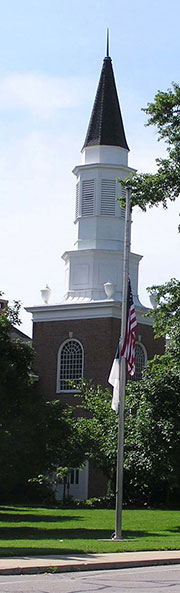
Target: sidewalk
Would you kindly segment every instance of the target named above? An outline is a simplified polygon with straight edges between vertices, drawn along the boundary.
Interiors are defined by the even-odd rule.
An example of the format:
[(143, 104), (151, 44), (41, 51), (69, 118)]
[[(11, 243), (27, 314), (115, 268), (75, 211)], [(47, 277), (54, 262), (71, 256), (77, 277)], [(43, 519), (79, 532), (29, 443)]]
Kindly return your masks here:
[(97, 570), (129, 568), (134, 567), (159, 565), (172, 564), (180, 564), (180, 550), (176, 550), (174, 551), (156, 551), (138, 552), (118, 553), (102, 554), (49, 556), (4, 558), (0, 559), (0, 575), (27, 574), (35, 574), (49, 572), (65, 572), (76, 571)]

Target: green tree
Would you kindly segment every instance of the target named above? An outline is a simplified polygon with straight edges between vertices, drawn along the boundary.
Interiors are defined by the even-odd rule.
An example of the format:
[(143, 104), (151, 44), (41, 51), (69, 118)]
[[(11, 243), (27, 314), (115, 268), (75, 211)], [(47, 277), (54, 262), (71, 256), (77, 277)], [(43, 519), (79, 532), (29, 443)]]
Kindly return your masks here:
[(0, 494), (1, 498), (14, 496), (18, 492), (22, 494), (28, 479), (32, 472), (37, 472), (40, 466), (42, 454), (42, 433), (40, 420), (41, 402), (37, 398), (33, 385), (32, 365), (33, 359), (33, 351), (30, 343), (25, 343), (20, 340), (12, 340), (11, 336), (12, 330), (12, 324), (19, 323), (19, 304), (16, 302), (14, 308), (10, 308), (0, 315), (0, 484), (1, 482)]
[(129, 382), (127, 386), (126, 411), (125, 469), (126, 473), (126, 482), (130, 492), (132, 488), (132, 498), (144, 498), (152, 502), (156, 502), (160, 500), (167, 502), (177, 496), (180, 486), (179, 454), (180, 444), (180, 323), (180, 281), (173, 279), (163, 285), (152, 287), (149, 291), (156, 294), (157, 308), (149, 313), (154, 319), (155, 336), (168, 336), (168, 345), (164, 356), (157, 356), (149, 362), (140, 382)]
[(59, 400), (53, 400), (44, 403), (45, 408), (46, 440), (46, 449), (45, 453), (46, 463), (46, 478), (53, 476), (54, 483), (63, 482), (64, 486), (64, 500), (69, 494), (68, 490), (69, 486), (69, 478), (72, 468), (82, 468), (86, 460), (86, 443), (87, 439), (85, 431), (80, 430), (79, 421), (74, 415), (73, 408), (69, 406), (63, 407)]
[[(130, 179), (131, 193), (131, 203), (132, 207), (138, 205), (142, 210), (146, 211), (147, 205), (152, 206), (162, 204), (166, 209), (168, 200), (174, 200), (180, 195), (180, 86), (173, 82), (172, 87), (165, 92), (158, 91), (152, 103), (148, 103), (147, 108), (142, 110), (149, 116), (146, 126), (152, 125), (156, 126), (158, 135), (158, 140), (163, 140), (167, 147), (167, 158), (156, 159), (157, 171), (155, 174), (144, 173), (136, 174)], [(129, 183), (128, 179), (124, 184)]]
[(180, 375), (179, 368), (173, 362), (171, 354), (167, 353), (163, 356), (158, 356), (148, 363), (147, 367), (144, 371), (142, 381), (128, 384), (126, 402), (125, 437), (125, 498), (134, 502), (146, 502), (155, 504), (161, 502), (168, 504), (173, 498), (177, 501), (177, 493), (179, 496), (180, 480), (179, 455), (180, 443)]
[[(168, 502), (178, 495), (180, 484), (179, 454), (180, 442), (180, 316), (180, 282), (174, 279), (164, 285), (152, 287), (149, 291), (153, 293), (156, 292), (157, 309), (149, 312), (153, 318), (156, 337), (168, 335), (170, 342), (164, 356), (156, 356), (153, 360), (148, 362), (141, 381), (129, 380), (126, 390), (125, 423), (124, 463), (124, 501), (140, 504), (144, 502), (151, 503)], [(86, 445), (86, 455), (101, 469), (110, 481), (113, 488), (115, 487), (118, 418), (111, 409), (111, 394), (109, 389), (105, 391), (99, 386), (95, 387), (83, 380), (81, 387), (81, 406), (91, 417), (79, 418), (79, 431), (83, 434)]]
[(117, 416), (111, 408), (111, 401), (112, 397), (110, 389), (103, 390), (103, 389), (100, 385), (96, 386), (89, 382), (82, 380), (81, 385), (81, 402), (79, 406), (80, 410), (86, 413), (86, 417), (80, 417), (77, 421), (78, 430), (84, 442), (84, 446), (86, 451), (86, 457), (92, 461), (97, 468), (101, 469), (105, 476), (107, 477), (110, 487), (114, 488), (115, 484), (117, 449), (117, 442), (118, 420)]
[[(124, 502), (136, 504), (157, 504), (161, 502), (167, 504), (175, 498), (176, 502), (180, 486), (179, 451), (180, 443), (180, 374), (179, 365), (175, 363), (172, 355), (169, 351), (162, 356), (156, 356), (153, 360), (148, 362), (141, 381), (129, 380), (126, 390), (125, 423), (124, 464)], [(90, 416), (77, 419), (80, 434), (83, 439), (86, 455), (106, 476), (112, 491), (115, 492), (115, 482), (117, 455), (117, 444), (118, 418), (111, 409), (111, 393), (108, 389), (104, 392), (100, 386), (96, 387), (83, 381), (81, 391), (82, 396), (81, 406)]]
[(20, 339), (12, 340), (12, 326), (20, 323), (19, 316), (20, 303), (15, 303), (13, 307), (8, 309), (0, 315), (0, 459), (0, 500), (23, 500), (24, 496), (30, 496), (38, 494), (39, 488), (34, 488), (33, 482), (42, 484), (42, 495), (45, 494), (45, 484), (50, 484), (52, 475), (56, 472), (57, 468), (61, 468), (61, 474), (66, 473), (72, 467), (80, 467), (85, 459), (84, 446), (71, 408), (64, 409), (59, 401), (46, 402), (36, 392), (33, 374), (33, 361), (34, 353), (31, 343), (24, 343)]
[(174, 278), (162, 285), (158, 286), (154, 286), (148, 289), (151, 295), (154, 293), (157, 304), (157, 308), (150, 312), (149, 313), (154, 320), (155, 337), (168, 337), (169, 343), (169, 351), (172, 355), (175, 363), (175, 359), (180, 362), (180, 281)]

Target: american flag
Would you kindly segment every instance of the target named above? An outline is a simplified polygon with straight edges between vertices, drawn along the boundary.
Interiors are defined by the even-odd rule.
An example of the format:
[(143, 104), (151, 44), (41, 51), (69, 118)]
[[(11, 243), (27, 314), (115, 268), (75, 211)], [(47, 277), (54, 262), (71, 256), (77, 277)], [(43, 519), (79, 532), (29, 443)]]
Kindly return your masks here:
[(131, 289), (130, 278), (128, 281), (127, 314), (126, 331), (123, 347), (120, 349), (120, 342), (119, 342), (115, 357), (113, 362), (108, 381), (113, 387), (113, 394), (111, 408), (118, 414), (119, 399), (120, 379), (120, 366), (119, 368), (120, 360), (120, 355), (125, 357), (127, 359), (128, 367), (128, 372), (132, 377), (135, 373), (135, 329), (137, 325), (132, 293)]
[(126, 331), (123, 345), (121, 351), (121, 356), (123, 356), (127, 359), (128, 367), (128, 372), (132, 377), (135, 373), (135, 345), (136, 341), (135, 334), (135, 329), (137, 325), (135, 310), (132, 293), (130, 279), (128, 281), (128, 285), (127, 308), (127, 312)]

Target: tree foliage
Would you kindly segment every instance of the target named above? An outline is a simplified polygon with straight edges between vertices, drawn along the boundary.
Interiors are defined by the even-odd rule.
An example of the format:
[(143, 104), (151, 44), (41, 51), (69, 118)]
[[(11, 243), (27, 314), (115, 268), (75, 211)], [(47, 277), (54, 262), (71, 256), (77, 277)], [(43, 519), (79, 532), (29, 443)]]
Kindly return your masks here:
[(0, 467), (1, 497), (9, 495), (18, 490), (27, 480), (31, 471), (36, 472), (39, 468), (40, 458), (42, 450), (41, 431), (39, 425), (40, 403), (37, 399), (32, 384), (32, 373), (33, 351), (30, 343), (25, 343), (20, 340), (12, 340), (11, 336), (12, 330), (12, 322), (18, 323), (19, 316), (19, 304), (16, 302), (14, 308), (9, 309), (0, 315), (0, 424)]
[(165, 285), (154, 286), (148, 289), (150, 294), (155, 294), (155, 299), (157, 303), (157, 308), (147, 314), (154, 318), (154, 329), (156, 337), (168, 337), (169, 343), (169, 351), (173, 357), (174, 365), (177, 360), (180, 364), (180, 281), (174, 278), (164, 284)]
[(177, 497), (180, 486), (179, 453), (180, 445), (180, 319), (180, 281), (173, 279), (163, 285), (152, 287), (149, 291), (156, 294), (157, 308), (149, 313), (154, 319), (155, 336), (169, 336), (169, 343), (164, 356), (156, 356), (153, 360), (149, 361), (140, 382), (129, 383), (127, 387), (126, 411), (125, 471), (128, 485), (134, 487), (134, 498), (141, 494), (147, 501), (156, 502), (160, 500), (167, 503)]
[[(179, 452), (180, 446), (180, 326), (180, 282), (174, 279), (164, 285), (152, 287), (150, 293), (156, 291), (157, 309), (149, 313), (154, 316), (154, 326), (157, 337), (169, 335), (170, 343), (164, 355), (160, 356), (155, 356), (153, 360), (148, 362), (147, 366), (144, 370), (141, 381), (129, 381), (126, 388), (125, 417), (124, 470), (124, 502), (129, 503), (168, 504), (177, 498), (180, 486)], [(83, 381), (81, 388), (81, 406), (91, 417), (79, 419), (79, 430), (83, 433), (86, 445), (86, 454), (105, 474), (111, 482), (112, 487), (115, 487), (115, 475), (116, 471), (118, 418), (111, 409), (111, 395), (109, 389), (104, 392), (100, 386), (96, 387)]]
[(65, 474), (73, 468), (81, 468), (86, 459), (85, 454), (85, 435), (79, 429), (79, 424), (77, 419), (73, 413), (73, 408), (70, 406), (63, 407), (59, 400), (53, 400), (51, 401), (44, 402), (46, 431), (46, 472), (50, 475), (58, 469), (58, 473), (63, 475), (63, 468), (66, 468)]
[(156, 159), (157, 168), (157, 172), (153, 174), (147, 173), (142, 173), (133, 175), (130, 181), (126, 180), (123, 185), (131, 187), (131, 207), (138, 205), (142, 210), (146, 211), (147, 205), (151, 206), (162, 204), (166, 209), (168, 200), (174, 200), (180, 195), (180, 87), (177, 83), (172, 83), (172, 89), (168, 89), (165, 93), (159, 90), (155, 96), (154, 101), (148, 104), (144, 111), (148, 117), (147, 126), (153, 125), (157, 128), (158, 140), (163, 140), (167, 148), (167, 158)]
[(93, 461), (96, 466), (103, 471), (109, 481), (115, 482), (117, 446), (117, 441), (118, 419), (111, 407), (111, 394), (110, 389), (103, 390), (101, 386), (94, 386), (92, 383), (82, 380), (81, 385), (81, 403), (79, 408), (85, 410), (88, 416), (84, 417), (80, 417), (77, 421), (80, 434), (82, 434), (84, 441), (84, 445), (86, 448), (86, 457)]
[(126, 427), (125, 456), (126, 494), (133, 501), (141, 501), (152, 503), (162, 502), (167, 503), (176, 496), (180, 486), (179, 452), (180, 440), (180, 376), (179, 367), (173, 366), (172, 356), (168, 353), (163, 356), (158, 356), (148, 363), (147, 367), (144, 371), (142, 380), (138, 383), (128, 384), (127, 388), (126, 409)]
[(84, 446), (76, 425), (76, 421), (70, 408), (64, 409), (59, 401), (46, 402), (36, 391), (33, 375), (33, 359), (34, 353), (31, 343), (23, 342), (19, 339), (12, 340), (12, 324), (19, 324), (19, 303), (15, 303), (13, 307), (8, 309), (0, 315), (0, 481), (1, 485), (0, 494), (0, 500), (23, 500), (25, 496), (32, 496), (32, 481), (40, 476), (40, 481), (44, 484), (58, 467), (79, 467), (85, 459)]
[[(161, 503), (168, 504), (177, 496), (180, 486), (179, 451), (180, 441), (180, 373), (179, 366), (175, 366), (171, 355), (167, 353), (162, 356), (156, 356), (153, 360), (148, 362), (141, 381), (128, 381), (127, 388), (125, 410), (124, 474), (124, 503), (129, 504), (157, 504)], [(82, 408), (91, 414), (91, 418), (78, 418), (79, 430), (83, 437), (86, 449), (86, 455), (106, 476), (111, 488), (115, 493), (115, 482), (117, 453), (118, 418), (111, 409), (111, 394), (109, 388), (104, 393), (100, 386), (96, 387), (83, 381), (82, 388)]]

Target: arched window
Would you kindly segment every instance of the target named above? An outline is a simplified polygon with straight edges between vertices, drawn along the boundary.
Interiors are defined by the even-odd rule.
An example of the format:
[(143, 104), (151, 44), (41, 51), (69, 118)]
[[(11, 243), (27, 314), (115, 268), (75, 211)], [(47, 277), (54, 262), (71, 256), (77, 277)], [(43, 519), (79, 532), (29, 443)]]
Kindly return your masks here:
[[(60, 348), (58, 353), (57, 376), (57, 392), (72, 391), (78, 391), (78, 383), (79, 379), (83, 377), (83, 373), (84, 353), (82, 345), (79, 341), (74, 339), (70, 339), (63, 343)], [(69, 381), (73, 381), (77, 386), (77, 388), (73, 387), (69, 384)]]
[(147, 355), (146, 350), (143, 344), (138, 342), (136, 343), (135, 354), (135, 379), (137, 380), (141, 380), (142, 376), (142, 371), (145, 366), (147, 362)]

